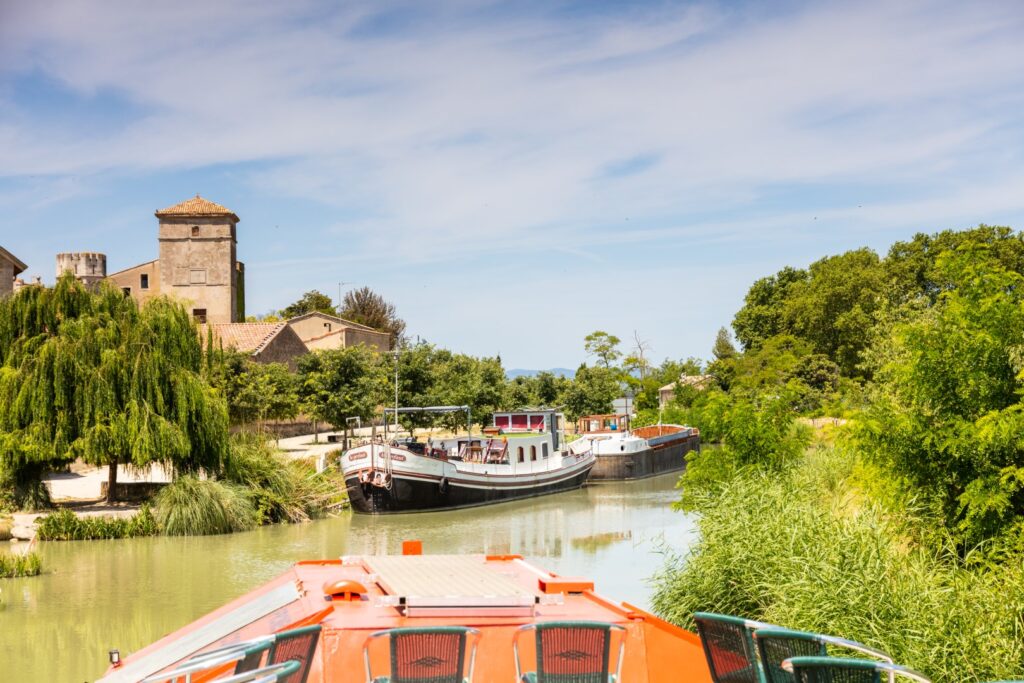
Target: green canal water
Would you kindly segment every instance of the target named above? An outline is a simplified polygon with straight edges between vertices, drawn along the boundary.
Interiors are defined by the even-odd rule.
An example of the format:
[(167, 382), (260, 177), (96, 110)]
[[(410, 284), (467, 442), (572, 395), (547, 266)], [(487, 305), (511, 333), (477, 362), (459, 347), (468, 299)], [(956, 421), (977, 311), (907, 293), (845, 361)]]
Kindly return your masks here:
[(519, 553), (550, 571), (593, 578), (599, 593), (646, 607), (649, 603), (649, 578), (661, 564), (664, 547), (683, 551), (696, 537), (692, 519), (669, 508), (678, 497), (675, 474), (637, 482), (598, 484), (576, 491), (507, 504), (449, 512), (372, 517), (350, 514), (306, 524), (277, 526), (234, 535), (191, 538), (151, 538), (115, 541), (40, 543), (45, 575), (26, 579), (0, 580), (0, 681), (95, 681), (107, 667), (107, 650), (116, 647), (125, 655), (184, 625), (283, 572), (297, 560), (361, 554), (396, 554), (404, 539), (421, 539), (426, 553)]

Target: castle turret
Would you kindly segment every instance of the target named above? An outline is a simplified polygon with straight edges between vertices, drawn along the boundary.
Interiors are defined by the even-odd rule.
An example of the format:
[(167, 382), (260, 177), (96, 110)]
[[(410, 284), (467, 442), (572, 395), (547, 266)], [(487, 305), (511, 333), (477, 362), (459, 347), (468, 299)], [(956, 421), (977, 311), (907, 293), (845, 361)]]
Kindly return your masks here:
[(76, 252), (74, 253), (61, 253), (56, 256), (56, 274), (58, 278), (66, 272), (70, 272), (80, 281), (87, 286), (92, 286), (106, 277), (106, 254), (91, 252)]

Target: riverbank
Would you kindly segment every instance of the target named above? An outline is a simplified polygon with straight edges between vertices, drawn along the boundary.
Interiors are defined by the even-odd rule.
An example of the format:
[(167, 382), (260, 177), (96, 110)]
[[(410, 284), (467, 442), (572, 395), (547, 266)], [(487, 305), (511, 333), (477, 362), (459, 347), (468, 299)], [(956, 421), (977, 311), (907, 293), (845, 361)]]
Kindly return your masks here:
[(1024, 669), (1024, 644), (1019, 629), (1024, 620), (1024, 556), (1004, 556), (998, 562), (959, 555), (941, 527), (898, 482), (862, 460), (840, 435), (837, 446), (814, 445), (792, 460), (775, 466), (737, 464), (725, 450), (719, 463), (707, 452), (696, 456), (683, 480), (682, 507), (699, 515), (700, 540), (688, 553), (671, 557), (656, 580), (655, 612), (681, 625), (691, 626), (694, 611), (719, 612), (857, 640), (890, 653), (897, 661), (940, 681), (964, 682), (1017, 678)]
[(660, 564), (664, 547), (681, 552), (695, 539), (692, 518), (671, 510), (677, 476), (670, 475), (635, 482), (602, 484), (567, 493), (461, 511), (372, 517), (347, 513), (305, 524), (263, 526), (248, 532), (220, 536), (180, 537), (159, 536), (124, 540), (37, 544), (45, 567), (42, 576), (0, 581), (0, 655), (12, 680), (82, 681), (95, 679), (105, 670), (108, 649), (129, 653), (194, 620), (283, 572), (296, 561), (349, 555), (399, 553), (403, 539), (420, 539), (431, 554), (453, 553), (521, 554), (547, 570), (594, 580), (598, 591), (643, 607), (651, 605), (647, 580)]

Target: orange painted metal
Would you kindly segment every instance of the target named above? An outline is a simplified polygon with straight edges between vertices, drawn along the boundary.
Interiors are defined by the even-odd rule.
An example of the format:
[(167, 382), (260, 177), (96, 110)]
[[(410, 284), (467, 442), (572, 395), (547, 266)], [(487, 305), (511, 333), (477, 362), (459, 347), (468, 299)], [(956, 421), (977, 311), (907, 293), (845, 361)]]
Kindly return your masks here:
[(418, 540), (406, 540), (402, 542), (402, 555), (422, 555), (422, 542)]
[(594, 583), (589, 580), (580, 578), (553, 576), (546, 578), (542, 578), (538, 580), (538, 584), (541, 591), (546, 594), (567, 593), (580, 593), (594, 590)]
[(336, 581), (328, 581), (323, 586), (323, 590), (324, 594), (334, 600), (360, 600), (362, 595), (365, 595), (367, 591), (364, 585), (357, 581), (350, 579), (341, 579)]
[[(462, 625), (481, 631), (476, 661), (476, 682), (514, 682), (515, 672), (512, 645), (517, 630), (526, 624), (552, 620), (595, 620), (618, 624), (626, 630), (622, 679), (631, 683), (710, 683), (711, 679), (698, 637), (633, 605), (615, 602), (594, 592), (592, 582), (583, 579), (555, 576), (515, 556), (473, 556), (486, 568), (512, 580), (538, 597), (532, 615), (492, 613), (486, 616), (470, 616), (470, 611), (454, 606), (449, 614), (414, 617), (406, 616), (399, 596), (388, 595), (359, 558), (328, 562), (301, 562), (279, 578), (133, 655), (124, 658), (126, 663), (171, 643), (196, 628), (290, 581), (300, 587), (299, 599), (216, 642), (201, 648), (205, 650), (253, 637), (312, 623), (322, 624), (321, 642), (313, 661), (307, 683), (341, 683), (361, 679), (363, 647), (371, 633), (384, 629), (407, 626)], [(360, 583), (364, 590), (357, 600), (325, 600), (325, 589), (346, 582)], [(374, 671), (387, 671), (388, 655), (385, 639), (379, 639), (370, 649)], [(532, 656), (530, 639), (525, 637), (524, 657)]]

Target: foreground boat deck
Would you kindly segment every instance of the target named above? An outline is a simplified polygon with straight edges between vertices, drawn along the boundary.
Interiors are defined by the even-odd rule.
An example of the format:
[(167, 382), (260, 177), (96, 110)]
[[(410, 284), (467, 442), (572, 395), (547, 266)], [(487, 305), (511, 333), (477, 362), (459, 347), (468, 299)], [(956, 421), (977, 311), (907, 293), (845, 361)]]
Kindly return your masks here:
[[(515, 681), (515, 665), (512, 646), (515, 631), (525, 624), (554, 620), (594, 620), (618, 624), (627, 629), (621, 680), (633, 683), (685, 680), (700, 683), (711, 680), (698, 637), (626, 603), (616, 603), (595, 593), (589, 580), (557, 576), (537, 568), (517, 556), (447, 555), (364, 556), (299, 563), (278, 578), (124, 659), (120, 668), (110, 670), (101, 683), (126, 683), (167, 669), (199, 652), (281, 630), (318, 623), (322, 625), (321, 642), (308, 680), (312, 683), (338, 683), (363, 680), (363, 647), (369, 635), (381, 629), (411, 626), (462, 625), (479, 629), (482, 633), (476, 657), (476, 681)], [(370, 651), (375, 664), (385, 666), (386, 650)], [(221, 672), (194, 680), (210, 680)]]

